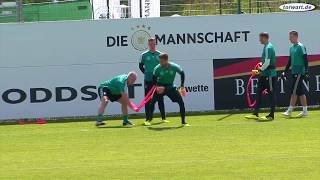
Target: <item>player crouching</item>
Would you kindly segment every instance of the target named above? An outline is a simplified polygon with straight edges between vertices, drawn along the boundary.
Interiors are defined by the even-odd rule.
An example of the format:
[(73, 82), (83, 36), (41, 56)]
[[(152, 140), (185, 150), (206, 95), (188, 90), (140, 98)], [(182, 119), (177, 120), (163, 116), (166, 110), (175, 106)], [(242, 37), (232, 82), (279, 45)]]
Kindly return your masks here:
[(144, 125), (149, 126), (153, 116), (154, 108), (156, 102), (164, 96), (168, 96), (172, 102), (175, 102), (179, 104), (180, 110), (181, 121), (183, 126), (190, 126), (185, 120), (185, 107), (184, 102), (181, 95), (175, 86), (173, 85), (176, 74), (176, 73), (180, 74), (181, 78), (181, 84), (180, 89), (183, 89), (184, 87), (185, 74), (184, 73), (180, 66), (174, 63), (168, 62), (168, 55), (164, 53), (163, 53), (159, 55), (159, 65), (156, 66), (153, 73), (153, 80), (157, 87), (157, 91), (153, 96), (150, 103), (151, 109), (151, 113), (150, 117), (144, 124)]
[(98, 114), (96, 118), (96, 126), (106, 125), (105, 124), (102, 120), (103, 115), (106, 107), (110, 99), (111, 103), (112, 102), (116, 101), (120, 103), (123, 116), (123, 126), (125, 127), (129, 127), (135, 125), (129, 121), (128, 118), (128, 103), (129, 99), (126, 90), (127, 90), (127, 86), (129, 86), (133, 85), (137, 78), (137, 76), (135, 72), (129, 72), (128, 74), (124, 74), (113, 77), (111, 80), (105, 81), (101, 83), (98, 89), (98, 93), (100, 98), (100, 103), (98, 111)]

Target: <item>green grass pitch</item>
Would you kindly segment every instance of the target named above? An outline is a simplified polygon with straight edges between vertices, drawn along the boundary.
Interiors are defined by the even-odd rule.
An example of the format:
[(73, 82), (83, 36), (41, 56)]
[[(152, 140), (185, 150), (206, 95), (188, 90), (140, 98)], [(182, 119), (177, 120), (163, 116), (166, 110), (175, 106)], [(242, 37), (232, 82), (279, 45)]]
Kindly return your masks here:
[(320, 111), (311, 111), (309, 117), (301, 119), (288, 119), (280, 117), (278, 112), (276, 120), (271, 122), (259, 122), (243, 119), (244, 114), (229, 114), (190, 116), (186, 119), (191, 123), (191, 127), (180, 127), (180, 119), (176, 117), (169, 117), (170, 123), (163, 124), (159, 123), (159, 119), (154, 120), (155, 125), (148, 127), (141, 126), (142, 119), (133, 120), (138, 126), (131, 128), (120, 128), (121, 121), (108, 121), (108, 125), (104, 128), (95, 128), (91, 122), (50, 123), (43, 125), (8, 125), (0, 126), (0, 179), (84, 179), (209, 179), (302, 179), (320, 179)]

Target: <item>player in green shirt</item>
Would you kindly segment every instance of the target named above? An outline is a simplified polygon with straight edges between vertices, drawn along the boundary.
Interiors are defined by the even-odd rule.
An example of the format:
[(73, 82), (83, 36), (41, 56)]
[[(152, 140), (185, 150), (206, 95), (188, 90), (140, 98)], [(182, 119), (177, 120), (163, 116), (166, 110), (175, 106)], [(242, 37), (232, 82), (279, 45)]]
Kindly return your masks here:
[[(150, 38), (148, 41), (149, 50), (143, 53), (142, 53), (139, 64), (139, 67), (142, 73), (144, 73), (144, 90), (146, 96), (154, 84), (153, 81), (153, 73), (154, 69), (159, 63), (159, 59), (160, 51), (156, 51), (156, 41), (154, 38)], [(164, 119), (166, 119), (164, 102), (163, 98), (159, 98), (158, 102), (158, 106), (160, 111), (163, 122), (170, 122)], [(150, 102), (147, 102), (145, 106), (146, 121), (150, 120), (151, 108)]]
[(305, 81), (303, 80), (308, 80), (309, 77), (308, 72), (308, 62), (306, 49), (304, 45), (298, 41), (298, 32), (292, 30), (289, 34), (289, 38), (291, 43), (293, 44), (290, 48), (290, 54), (289, 59), (284, 72), (282, 74), (283, 77), (285, 77), (291, 67), (291, 73), (293, 77), (292, 90), (291, 94), (290, 105), (287, 110), (281, 115), (287, 116), (291, 116), (291, 112), (292, 112), (297, 100), (297, 96), (299, 96), (300, 101), (303, 107), (303, 111), (297, 115), (299, 116), (297, 117), (302, 117), (307, 116), (308, 112), (307, 111), (307, 101), (305, 93), (306, 93)]
[(123, 116), (123, 126), (128, 127), (135, 125), (129, 121), (128, 118), (128, 103), (129, 99), (126, 90), (127, 92), (127, 86), (129, 86), (133, 85), (137, 78), (137, 76), (135, 72), (129, 72), (128, 74), (124, 74), (113, 77), (111, 80), (108, 80), (101, 83), (98, 88), (98, 92), (100, 99), (100, 103), (98, 111), (98, 114), (96, 118), (96, 126), (100, 126), (105, 124), (102, 120), (103, 115), (106, 107), (110, 99), (111, 103), (112, 102), (116, 101), (120, 103)]
[[(274, 118), (275, 104), (276, 99), (275, 88), (277, 77), (276, 79), (277, 74), (276, 69), (276, 60), (275, 51), (272, 44), (269, 41), (269, 35), (267, 32), (263, 32), (259, 34), (260, 43), (264, 45), (261, 58), (261, 65), (259, 68), (260, 75), (258, 79), (258, 86), (256, 96), (256, 103), (254, 111), (255, 112), (251, 115), (246, 116), (247, 119), (271, 120), (275, 119)], [(258, 115), (261, 103), (261, 98), (262, 94), (265, 89), (267, 89), (268, 97), (269, 95), (270, 105), (270, 114), (266, 116), (262, 117)]]
[(163, 53), (159, 55), (159, 65), (156, 66), (153, 73), (153, 78), (154, 82), (156, 85), (158, 90), (154, 94), (152, 99), (151, 100), (151, 119), (148, 119), (145, 123), (146, 126), (150, 125), (150, 121), (152, 120), (155, 102), (157, 101), (164, 96), (168, 96), (171, 101), (179, 104), (181, 117), (182, 125), (187, 126), (191, 126), (185, 122), (185, 106), (181, 95), (176, 88), (173, 83), (177, 72), (181, 77), (181, 84), (180, 88), (184, 88), (184, 84), (185, 76), (184, 72), (179, 65), (178, 65), (174, 63), (168, 62), (168, 55), (164, 53)]

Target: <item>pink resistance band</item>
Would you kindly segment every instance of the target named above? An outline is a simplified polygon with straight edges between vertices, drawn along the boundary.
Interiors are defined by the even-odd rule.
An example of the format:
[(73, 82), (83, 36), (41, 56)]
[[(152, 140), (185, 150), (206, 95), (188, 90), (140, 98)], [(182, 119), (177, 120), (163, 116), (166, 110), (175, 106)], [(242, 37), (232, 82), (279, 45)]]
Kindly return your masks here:
[(154, 92), (155, 92), (156, 88), (157, 87), (153, 86), (142, 101), (137, 105), (134, 104), (129, 100), (128, 104), (131, 109), (136, 112), (137, 112), (149, 101), (150, 101), (153, 96)]
[[(128, 103), (129, 107), (134, 111), (137, 112), (147, 103), (151, 100), (154, 94), (157, 90), (156, 86), (154, 84), (150, 90), (142, 101), (137, 105), (133, 104), (129, 99)], [(179, 89), (179, 91), (182, 96), (186, 96), (186, 93), (185, 89)]]
[[(255, 99), (252, 103), (251, 100), (250, 95), (249, 91), (250, 92), (252, 78), (253, 78), (258, 74), (252, 73), (251, 74), (251, 75), (248, 81), (246, 89), (247, 103), (249, 107), (249, 108), (253, 108), (255, 106), (256, 102), (256, 101)], [(258, 69), (260, 65), (260, 63), (259, 63), (255, 65), (254, 70), (258, 70)], [(267, 94), (267, 89), (265, 89), (262, 93), (263, 95)]]

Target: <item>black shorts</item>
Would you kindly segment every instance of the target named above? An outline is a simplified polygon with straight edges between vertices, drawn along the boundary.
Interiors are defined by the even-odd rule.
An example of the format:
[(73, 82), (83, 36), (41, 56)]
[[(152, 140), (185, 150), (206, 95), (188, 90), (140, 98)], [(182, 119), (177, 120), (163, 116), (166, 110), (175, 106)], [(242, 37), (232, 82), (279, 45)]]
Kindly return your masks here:
[(274, 92), (276, 87), (275, 88), (276, 82), (276, 77), (270, 77), (264, 76), (260, 76), (258, 80), (258, 87), (262, 90), (267, 89), (268, 92)]
[(304, 77), (305, 79), (304, 75), (299, 74), (295, 74), (293, 75), (292, 88), (292, 92), (291, 90), (292, 95), (295, 95), (300, 96), (305, 95), (306, 89), (306, 88), (304, 84)]
[(163, 96), (168, 96), (171, 101), (173, 102), (177, 102), (182, 101), (182, 97), (180, 93), (177, 91), (176, 87), (165, 87), (164, 93), (163, 94), (159, 94), (155, 93), (155, 95), (157, 98), (158, 101), (161, 98), (163, 98)]
[(108, 98), (111, 102), (118, 101), (121, 97), (122, 95), (121, 94), (117, 95), (115, 95), (111, 94), (111, 91), (106, 87), (99, 87), (98, 90), (98, 92), (100, 99), (104, 96), (108, 97)]

